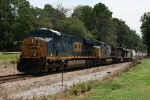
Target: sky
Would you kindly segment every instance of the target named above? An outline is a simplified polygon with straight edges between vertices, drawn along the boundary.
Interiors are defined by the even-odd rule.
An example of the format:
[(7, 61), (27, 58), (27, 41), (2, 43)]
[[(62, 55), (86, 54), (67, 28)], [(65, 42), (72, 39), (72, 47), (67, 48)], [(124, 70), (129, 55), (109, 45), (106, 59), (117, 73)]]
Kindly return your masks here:
[(129, 29), (135, 30), (137, 34), (141, 36), (141, 33), (140, 28), (141, 24), (140, 20), (142, 15), (146, 12), (150, 12), (150, 8), (149, 10), (150, 4), (150, 0), (27, 0), (31, 3), (29, 4), (32, 5), (35, 7), (43, 8), (45, 4), (50, 4), (54, 7), (55, 7), (59, 4), (62, 4), (63, 7), (69, 8), (73, 10), (74, 8), (75, 7), (79, 5), (87, 5), (93, 7), (100, 2), (106, 5), (111, 12), (113, 12), (112, 16), (115, 18), (121, 19), (126, 22), (126, 24), (131, 28)]

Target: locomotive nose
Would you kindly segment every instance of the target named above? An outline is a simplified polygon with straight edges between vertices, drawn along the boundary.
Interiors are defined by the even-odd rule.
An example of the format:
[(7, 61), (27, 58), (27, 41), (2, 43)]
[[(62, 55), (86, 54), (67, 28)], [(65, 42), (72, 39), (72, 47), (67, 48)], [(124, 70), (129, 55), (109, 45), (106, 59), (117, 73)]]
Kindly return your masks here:
[(41, 71), (42, 71), (43, 66), (44, 66), (43, 64), (45, 61), (47, 49), (47, 43), (44, 39), (38, 38), (30, 38), (23, 40), (21, 47), (21, 53), (20, 58), (17, 63), (17, 70), (21, 72), (30, 73), (37, 73)]
[(47, 46), (47, 42), (43, 40), (36, 38), (31, 38), (27, 39), (22, 42), (21, 51), (21, 56), (22, 56), (26, 58), (32, 58), (30, 57), (36, 58), (45, 57), (46, 55)]

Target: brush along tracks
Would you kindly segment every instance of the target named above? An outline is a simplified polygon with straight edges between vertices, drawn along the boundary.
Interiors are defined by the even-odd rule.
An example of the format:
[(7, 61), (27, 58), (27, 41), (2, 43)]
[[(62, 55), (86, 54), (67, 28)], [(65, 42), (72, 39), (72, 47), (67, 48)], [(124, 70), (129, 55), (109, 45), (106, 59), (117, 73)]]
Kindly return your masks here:
[(17, 74), (15, 75), (10, 75), (4, 76), (0, 76), (0, 84), (2, 84), (8, 82), (12, 82), (16, 81), (29, 79), (33, 77), (30, 75), (21, 74)]

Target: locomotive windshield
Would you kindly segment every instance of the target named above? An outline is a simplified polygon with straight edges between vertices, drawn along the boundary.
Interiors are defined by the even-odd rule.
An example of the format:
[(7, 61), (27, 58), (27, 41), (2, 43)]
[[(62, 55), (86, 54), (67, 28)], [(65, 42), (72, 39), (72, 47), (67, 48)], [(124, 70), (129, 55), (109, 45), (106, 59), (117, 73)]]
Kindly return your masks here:
[(52, 38), (53, 36), (53, 32), (52, 32), (48, 30), (33, 30), (29, 32), (29, 37), (37, 37), (48, 38)]

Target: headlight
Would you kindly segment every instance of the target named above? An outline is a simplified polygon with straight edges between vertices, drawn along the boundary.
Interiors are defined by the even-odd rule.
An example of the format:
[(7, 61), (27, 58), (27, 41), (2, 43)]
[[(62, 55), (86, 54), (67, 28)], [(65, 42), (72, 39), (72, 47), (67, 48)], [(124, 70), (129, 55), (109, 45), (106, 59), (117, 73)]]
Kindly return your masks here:
[(35, 57), (37, 54), (32, 55)]

